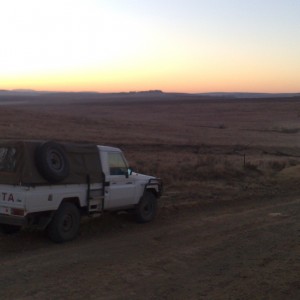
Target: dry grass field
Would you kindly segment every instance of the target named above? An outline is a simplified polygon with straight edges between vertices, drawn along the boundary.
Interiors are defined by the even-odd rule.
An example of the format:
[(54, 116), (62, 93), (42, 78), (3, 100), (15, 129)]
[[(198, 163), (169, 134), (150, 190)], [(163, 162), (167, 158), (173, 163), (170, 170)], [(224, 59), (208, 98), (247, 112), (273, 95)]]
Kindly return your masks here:
[[(165, 184), (165, 194), (161, 201), (161, 211), (157, 221), (143, 229), (139, 229), (124, 216), (113, 216), (83, 228), (81, 238), (65, 246), (50, 245), (41, 235), (24, 232), (15, 237), (0, 237), (3, 246), (0, 253), (5, 262), (0, 266), (1, 276), (7, 271), (9, 279), (18, 276), (19, 284), (0, 284), (0, 299), (7, 299), (128, 299), (296, 299), (300, 295), (299, 272), (299, 205), (298, 196), (300, 192), (300, 98), (260, 99), (229, 99), (196, 97), (162, 96), (155, 98), (135, 95), (114, 97), (58, 97), (52, 96), (0, 99), (0, 138), (64, 140), (90, 142), (121, 147), (133, 168), (140, 172), (161, 177)], [(50, 274), (33, 264), (35, 253), (40, 259), (39, 263), (46, 268), (46, 260), (51, 261)], [(36, 268), (48, 283), (29, 284), (29, 280), (38, 280), (38, 276), (28, 275)], [(62, 274), (61, 280), (70, 276), (64, 283), (55, 281), (55, 264)], [(103, 249), (113, 255), (99, 258), (92, 249)], [(68, 256), (65, 262), (53, 258), (61, 252)], [(86, 279), (81, 282), (80, 275), (73, 275), (81, 269)], [(20, 270), (14, 275), (10, 269), (18, 266)], [(103, 228), (101, 234), (94, 228), (100, 224)], [(93, 261), (103, 266), (103, 274), (100, 265), (94, 266)], [(124, 258), (120, 252), (118, 244), (123, 250)], [(12, 100), (19, 104), (8, 105)], [(27, 267), (18, 264), (28, 263)]]
[[(126, 153), (132, 167), (140, 172), (154, 174), (163, 178), (167, 188), (165, 192), (172, 192), (172, 201), (178, 197), (185, 201), (206, 201), (248, 197), (255, 193), (273, 194), (282, 191), (291, 193), (290, 180), (283, 180), (288, 176), (297, 175), (297, 166), (300, 161), (300, 98), (274, 99), (245, 99), (193, 98), (189, 97), (179, 98), (167, 96), (158, 98), (144, 97), (86, 98), (64, 98), (44, 96), (42, 99), (34, 97), (10, 99), (16, 101), (18, 105), (0, 106), (0, 130), (2, 138), (23, 138), (86, 141), (121, 147)], [(292, 190), (298, 187), (292, 184)]]

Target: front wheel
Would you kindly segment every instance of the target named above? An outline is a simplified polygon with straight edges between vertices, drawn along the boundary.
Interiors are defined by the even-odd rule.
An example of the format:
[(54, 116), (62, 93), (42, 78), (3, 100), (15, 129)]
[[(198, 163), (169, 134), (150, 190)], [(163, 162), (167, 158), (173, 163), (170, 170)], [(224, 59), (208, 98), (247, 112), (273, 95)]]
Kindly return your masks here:
[(47, 229), (49, 238), (56, 243), (60, 243), (72, 240), (77, 236), (79, 230), (80, 224), (80, 213), (77, 207), (72, 203), (63, 203), (56, 212), (54, 216)]
[(155, 218), (157, 211), (157, 199), (153, 193), (146, 191), (142, 197), (136, 208), (136, 218), (138, 222), (143, 223), (149, 222), (153, 220)]

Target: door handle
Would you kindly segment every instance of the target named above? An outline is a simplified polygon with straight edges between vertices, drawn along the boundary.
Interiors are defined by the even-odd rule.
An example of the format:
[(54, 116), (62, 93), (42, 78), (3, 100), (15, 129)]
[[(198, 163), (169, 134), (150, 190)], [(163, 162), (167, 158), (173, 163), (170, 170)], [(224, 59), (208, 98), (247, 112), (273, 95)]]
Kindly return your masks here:
[(133, 184), (133, 182), (126, 182), (126, 184)]

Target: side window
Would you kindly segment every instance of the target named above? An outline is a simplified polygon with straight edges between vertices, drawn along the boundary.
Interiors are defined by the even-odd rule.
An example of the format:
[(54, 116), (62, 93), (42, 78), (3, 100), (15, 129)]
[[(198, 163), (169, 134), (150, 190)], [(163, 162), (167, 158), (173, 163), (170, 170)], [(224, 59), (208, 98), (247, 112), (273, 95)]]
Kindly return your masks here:
[(122, 153), (108, 153), (108, 161), (110, 173), (110, 175), (126, 175), (128, 171), (128, 168), (121, 154)]
[(12, 172), (15, 170), (16, 164), (16, 150), (15, 148), (5, 147), (1, 147), (0, 150), (0, 171), (7, 172)]

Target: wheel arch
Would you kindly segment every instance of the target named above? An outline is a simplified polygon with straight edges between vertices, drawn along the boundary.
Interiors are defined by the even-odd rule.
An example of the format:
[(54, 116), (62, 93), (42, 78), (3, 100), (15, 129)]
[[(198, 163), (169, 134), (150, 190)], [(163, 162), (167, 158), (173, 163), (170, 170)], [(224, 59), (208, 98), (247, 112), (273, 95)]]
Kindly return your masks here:
[(80, 202), (78, 197), (65, 197), (67, 198), (63, 198), (56, 210), (50, 210), (39, 212), (37, 212), (31, 213), (26, 216), (27, 224), (29, 227), (44, 230), (50, 223), (54, 217), (55, 213), (59, 210), (63, 203), (69, 203), (74, 204), (81, 214), (82, 214), (82, 207), (80, 206)]
[(149, 192), (153, 194), (157, 199), (159, 196), (158, 192), (155, 188), (151, 187), (152, 188), (146, 188), (144, 192), (145, 194), (145, 192)]
[(79, 197), (65, 197), (67, 198), (63, 198), (59, 206), (59, 207), (64, 203), (71, 203), (73, 204), (80, 210), (83, 208), (81, 207)]

